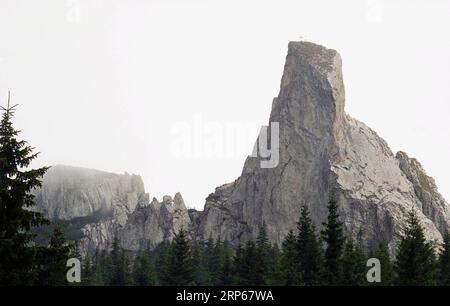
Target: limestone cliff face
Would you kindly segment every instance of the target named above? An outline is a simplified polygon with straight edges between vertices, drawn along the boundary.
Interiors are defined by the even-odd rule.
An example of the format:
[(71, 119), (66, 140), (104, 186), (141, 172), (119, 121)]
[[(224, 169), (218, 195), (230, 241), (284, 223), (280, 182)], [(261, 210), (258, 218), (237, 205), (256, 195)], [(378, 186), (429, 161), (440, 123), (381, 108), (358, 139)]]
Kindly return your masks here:
[(422, 168), (402, 154), (395, 157), (384, 140), (364, 124), (344, 113), (345, 97), (340, 57), (337, 52), (308, 42), (290, 42), (278, 98), (274, 98), (270, 122), (280, 122), (280, 162), (276, 168), (261, 169), (259, 159), (250, 157), (246, 160), (242, 174), (235, 182), (220, 187), (207, 199), (204, 212), (200, 219), (197, 233), (202, 239), (209, 236), (239, 242), (255, 236), (260, 226), (265, 222), (271, 240), (279, 244), (298, 219), (302, 205), (308, 205), (318, 228), (327, 216), (326, 207), (330, 194), (334, 193), (338, 200), (347, 235), (363, 240), (370, 246), (381, 240), (388, 241), (392, 249), (398, 238), (408, 211), (413, 207), (417, 208), (428, 238), (436, 241), (441, 239), (441, 232), (449, 228), (449, 206), (437, 192), (433, 180), (425, 175)]
[(159, 202), (154, 198), (152, 202), (146, 206), (139, 206), (130, 216), (121, 234), (123, 245), (126, 249), (133, 250), (137, 250), (140, 248), (153, 247), (165, 240), (172, 240), (175, 234), (182, 228), (187, 231), (190, 229), (191, 220), (189, 216), (188, 211), (181, 195), (178, 192), (173, 199), (169, 196), (164, 196), (163, 201)]
[(401, 152), (394, 155), (384, 140), (368, 127), (345, 113), (345, 97), (340, 56), (336, 51), (307, 42), (290, 42), (278, 97), (274, 99), (269, 123), (279, 122), (279, 164), (273, 168), (262, 168), (259, 158), (247, 157), (241, 176), (231, 183), (220, 186), (206, 200), (204, 211), (187, 210), (180, 193), (173, 198), (167, 196), (159, 203), (155, 198), (150, 204), (140, 177), (132, 175), (117, 175), (93, 170), (55, 166), (45, 175), (42, 189), (36, 191), (37, 208), (52, 218), (66, 220), (100, 214), (100, 219), (83, 226), (82, 250), (86, 253), (93, 252), (97, 248), (108, 248), (115, 236), (119, 237), (124, 248), (132, 250), (155, 245), (165, 239), (171, 239), (180, 228), (187, 229), (193, 239), (226, 239), (235, 244), (256, 236), (260, 226), (266, 224), (270, 241), (280, 244), (289, 230), (295, 228), (302, 205), (308, 205), (314, 222), (319, 229), (327, 216), (327, 203), (332, 193), (338, 201), (347, 236), (364, 241), (369, 247), (384, 239), (394, 249), (409, 211), (415, 208), (430, 241), (441, 241), (443, 232), (450, 229), (450, 207), (439, 193), (433, 179), (427, 175), (418, 161)]
[(80, 243), (80, 247), (83, 254), (94, 253), (96, 249), (106, 249), (110, 247), (115, 235), (119, 240), (122, 247), (131, 251), (136, 251), (142, 248), (153, 247), (165, 240), (172, 240), (175, 234), (182, 228), (189, 231), (191, 222), (188, 211), (180, 194), (178, 192), (173, 199), (169, 196), (164, 196), (163, 201), (159, 202), (154, 198), (151, 203), (145, 202), (140, 202), (124, 224), (119, 224), (115, 218), (111, 218), (100, 222), (88, 224), (82, 228), (84, 236)]
[(58, 165), (50, 168), (47, 172), (43, 179), (41, 188), (34, 191), (37, 205), (36, 209), (53, 219), (60, 220), (69, 220), (78, 217), (84, 217), (99, 213), (108, 215), (112, 214), (120, 224), (125, 224), (129, 214), (134, 211), (137, 204), (145, 198), (144, 186), (142, 180), (139, 176), (126, 174), (121, 175), (95, 170), (76, 167)]

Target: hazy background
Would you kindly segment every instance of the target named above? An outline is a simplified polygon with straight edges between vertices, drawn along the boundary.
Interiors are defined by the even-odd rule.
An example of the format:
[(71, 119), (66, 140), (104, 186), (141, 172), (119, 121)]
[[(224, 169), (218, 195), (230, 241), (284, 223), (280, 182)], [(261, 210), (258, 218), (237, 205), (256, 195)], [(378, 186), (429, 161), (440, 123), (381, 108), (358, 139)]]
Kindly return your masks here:
[[(342, 54), (347, 112), (366, 123), (386, 139), (393, 151), (402, 150), (417, 158), (436, 180), (441, 192), (450, 200), (450, 105), (449, 75), (450, 67), (450, 1), (379, 1), (375, 0), (335, 1), (231, 1), (187, 1), (118, 1), (68, 0), (40, 1), (0, 0), (0, 104), (5, 105), (8, 89), (12, 91), (12, 102), (20, 104), (14, 125), (23, 131), (22, 136), (43, 153), (34, 165), (68, 164), (121, 173), (125, 172), (141, 174), (150, 195), (158, 197), (180, 191), (189, 207), (202, 208), (206, 197), (215, 187), (239, 177), (246, 154), (219, 155), (185, 154), (180, 157), (173, 154), (174, 141), (182, 140), (191, 143), (195, 137), (174, 132), (174, 126), (193, 126), (200, 121), (207, 132), (218, 130), (204, 126), (249, 125), (246, 141), (249, 153), (259, 126), (268, 122), (272, 97), (277, 97), (288, 41), (306, 39), (338, 50)], [(209, 140), (222, 138), (209, 132)]]

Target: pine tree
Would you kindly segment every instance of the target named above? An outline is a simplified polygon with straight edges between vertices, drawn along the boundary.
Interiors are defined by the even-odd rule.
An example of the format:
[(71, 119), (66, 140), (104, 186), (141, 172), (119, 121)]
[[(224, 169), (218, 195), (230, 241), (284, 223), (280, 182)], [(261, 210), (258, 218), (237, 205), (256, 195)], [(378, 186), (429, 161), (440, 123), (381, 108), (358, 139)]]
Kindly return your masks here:
[(122, 286), (129, 285), (131, 281), (130, 264), (129, 258), (124, 250), (120, 246), (119, 240), (117, 236), (115, 236), (113, 242), (111, 254), (111, 261), (112, 267), (111, 276), (109, 282), (110, 285), (117, 286)]
[(309, 211), (306, 205), (302, 207), (301, 215), (297, 224), (298, 232), (297, 242), (298, 264), (299, 271), (302, 276), (303, 282), (304, 285), (309, 286), (318, 285), (321, 279), (323, 262), (322, 264), (323, 256), (321, 247), (316, 235), (315, 228), (310, 217)]
[(235, 254), (233, 260), (233, 285), (242, 285), (244, 284), (244, 280), (243, 278), (245, 274), (246, 269), (244, 261), (244, 248), (239, 244), (236, 249)]
[(298, 268), (298, 255), (297, 240), (292, 230), (290, 230), (284, 240), (282, 245), (282, 249), (279, 264), (279, 285), (286, 286), (297, 286), (302, 284), (302, 276)]
[(38, 153), (33, 153), (33, 148), (27, 145), (26, 141), (17, 139), (19, 132), (13, 128), (12, 121), (16, 106), (10, 106), (9, 95), (7, 108), (1, 107), (2, 117), (0, 124), (0, 285), (23, 285), (32, 284), (40, 273), (39, 268), (34, 265), (35, 258), (42, 249), (32, 244), (33, 235), (30, 231), (32, 227), (44, 225), (49, 223), (42, 214), (29, 210), (35, 205), (34, 196), (29, 192), (34, 188), (42, 186), (40, 180), (49, 167), (30, 170), (25, 170), (38, 155)]
[(194, 273), (194, 284), (198, 286), (205, 286), (209, 284), (210, 278), (207, 265), (205, 265), (206, 260), (205, 259), (205, 252), (203, 244), (197, 242), (192, 245), (192, 265)]
[(446, 286), (450, 286), (450, 236), (448, 232), (446, 232), (444, 236), (444, 240), (442, 252), (440, 253), (439, 260), (439, 285)]
[(379, 259), (381, 267), (381, 283), (373, 283), (373, 285), (377, 285), (390, 286), (394, 284), (395, 274), (394, 269), (387, 244), (384, 242), (380, 242), (373, 254), (373, 257)]
[(168, 261), (167, 273), (165, 281), (167, 285), (178, 286), (184, 286), (193, 284), (194, 276), (194, 272), (192, 266), (191, 251), (188, 238), (186, 233), (182, 228), (175, 236), (170, 249)]
[(433, 285), (436, 281), (436, 259), (432, 245), (426, 241), (420, 222), (414, 209), (409, 214), (406, 227), (400, 241), (397, 257), (396, 264), (397, 279), (396, 282), (399, 285), (413, 286), (422, 285)]
[(274, 262), (270, 255), (271, 251), (271, 247), (267, 233), (267, 227), (264, 222), (263, 225), (259, 228), (259, 232), (256, 240), (257, 252), (257, 256), (259, 259), (259, 264), (256, 268), (255, 275), (256, 279), (256, 283), (260, 285), (265, 285), (267, 282), (267, 278), (271, 273), (274, 268)]
[(340, 282), (341, 285), (350, 286), (357, 286), (365, 284), (366, 280), (366, 257), (362, 249), (359, 245), (355, 245), (352, 240), (347, 240), (345, 245), (342, 262), (342, 278)]
[(110, 285), (111, 283), (113, 267), (111, 256), (112, 255), (105, 250), (97, 250), (93, 260), (92, 269), (92, 276), (91, 285)]
[(324, 229), (322, 232), (323, 239), (326, 244), (324, 269), (325, 267), (325, 283), (328, 285), (339, 285), (342, 273), (342, 257), (344, 242), (345, 240), (343, 234), (343, 225), (338, 214), (338, 205), (334, 197), (331, 196), (328, 207), (329, 214), (326, 223), (324, 223)]
[(133, 284), (139, 286), (152, 286), (156, 285), (156, 275), (149, 256), (149, 251), (143, 250), (139, 250), (134, 262), (133, 271)]
[(240, 285), (251, 286), (259, 286), (264, 285), (263, 280), (264, 280), (261, 273), (261, 258), (259, 257), (257, 245), (254, 240), (249, 240), (246, 244), (245, 248), (243, 250), (243, 255), (242, 262), (241, 273), (240, 277), (241, 283)]
[(88, 254), (86, 256), (82, 262), (81, 275), (82, 276), (81, 281), (82, 285), (93, 285), (93, 279), (94, 275), (93, 266), (91, 262), (91, 259)]
[(167, 276), (168, 272), (167, 272), (169, 256), (171, 244), (168, 241), (164, 240), (156, 246), (152, 253), (152, 257), (155, 267), (156, 274), (157, 278), (157, 283), (158, 285), (162, 285), (166, 284)]
[(222, 245), (221, 252), (221, 262), (219, 276), (218, 285), (221, 286), (229, 286), (233, 284), (233, 271), (231, 254), (231, 250), (230, 248), (229, 243), (226, 239)]
[(40, 256), (36, 256), (34, 260), (35, 264), (39, 266), (39, 270), (36, 272), (37, 274), (36, 284), (42, 285), (59, 286), (67, 284), (66, 277), (66, 264), (68, 260), (74, 252), (74, 246), (68, 243), (65, 238), (59, 225), (57, 224), (53, 224), (53, 233), (50, 239), (47, 247), (37, 246), (40, 250), (36, 253)]
[(280, 285), (280, 278), (281, 280), (280, 271), (280, 255), (281, 253), (279, 248), (277, 244), (274, 244), (271, 248), (270, 252), (269, 257), (273, 263), (273, 267), (271, 272), (268, 274), (266, 283), (268, 284), (266, 285)]
[(206, 266), (209, 278), (207, 282), (208, 285), (213, 285), (217, 284), (219, 275), (220, 265), (220, 240), (215, 244), (211, 235), (206, 243), (205, 254)]

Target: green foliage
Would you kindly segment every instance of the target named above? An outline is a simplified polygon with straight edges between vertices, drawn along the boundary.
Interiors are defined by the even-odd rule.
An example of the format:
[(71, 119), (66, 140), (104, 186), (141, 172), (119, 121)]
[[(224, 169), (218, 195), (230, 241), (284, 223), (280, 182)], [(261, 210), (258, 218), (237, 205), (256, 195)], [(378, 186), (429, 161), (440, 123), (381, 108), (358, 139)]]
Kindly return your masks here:
[(381, 283), (372, 283), (372, 285), (377, 285), (390, 286), (394, 284), (395, 276), (394, 267), (390, 256), (388, 247), (385, 242), (380, 242), (378, 246), (373, 253), (373, 257), (379, 259), (381, 267)]
[(301, 212), (301, 215), (297, 224), (298, 231), (297, 242), (297, 247), (299, 271), (301, 273), (303, 282), (304, 285), (311, 286), (320, 284), (323, 272), (323, 253), (318, 239), (316, 235), (315, 228), (310, 217), (308, 207), (303, 205)]
[(187, 237), (187, 233), (182, 229), (176, 234), (174, 239), (171, 245), (168, 257), (166, 274), (164, 277), (164, 283), (168, 285), (181, 286), (192, 285), (194, 280), (194, 273), (192, 265), (191, 252), (190, 242)]
[(423, 230), (415, 211), (411, 210), (409, 214), (406, 227), (400, 241), (395, 267), (397, 275), (396, 284), (409, 286), (426, 285), (434, 285), (436, 282), (436, 259), (432, 245), (426, 241)]
[(232, 256), (232, 251), (227, 240), (222, 244), (221, 251), (221, 263), (220, 268), (218, 285), (223, 286), (228, 286), (233, 284), (233, 277)]
[(444, 235), (444, 240), (442, 252), (440, 253), (439, 260), (439, 285), (446, 286), (450, 286), (450, 236), (448, 232)]
[(17, 139), (19, 132), (13, 128), (12, 121), (16, 106), (9, 107), (9, 98), (7, 108), (1, 107), (2, 113), (0, 124), (0, 285), (59, 285), (64, 284), (66, 262), (71, 250), (59, 228), (54, 228), (48, 246), (39, 246), (34, 242), (35, 235), (32, 231), (33, 227), (48, 225), (49, 221), (41, 214), (32, 210), (35, 203), (31, 190), (41, 186), (40, 180), (49, 167), (27, 170), (31, 162), (37, 158), (38, 153), (33, 153), (34, 148), (28, 146), (26, 141)]
[(299, 261), (299, 256), (297, 244), (297, 239), (292, 230), (288, 234), (284, 240), (282, 245), (282, 249), (278, 265), (279, 273), (278, 281), (278, 285), (287, 286), (296, 286), (302, 284), (302, 275), (299, 270), (298, 259)]
[(325, 257), (325, 261), (324, 266), (325, 270), (324, 279), (326, 284), (331, 285), (339, 285), (342, 275), (342, 257), (344, 244), (343, 225), (339, 217), (337, 201), (331, 196), (328, 207), (329, 214), (326, 223), (324, 223), (324, 229), (322, 232), (323, 239), (326, 244)]
[[(181, 230), (170, 243), (165, 241), (158, 245), (152, 250), (140, 250), (134, 259), (133, 272), (133, 285), (195, 285), (199, 286), (216, 285), (258, 286), (267, 285), (298, 286), (337, 285), (356, 286), (369, 285), (366, 280), (367, 269), (366, 265), (367, 255), (362, 245), (331, 232), (324, 238), (337, 237), (326, 241), (342, 241), (342, 249), (338, 259), (339, 279), (335, 279), (331, 283), (329, 278), (321, 278), (328, 273), (323, 253), (329, 245), (322, 246), (315, 235), (315, 231), (307, 209), (303, 208), (298, 224), (298, 235), (291, 230), (284, 240), (280, 252), (277, 246), (271, 246), (262, 229), (256, 240), (248, 240), (244, 247), (239, 245), (233, 250), (227, 241), (214, 241), (210, 238), (206, 242), (189, 240), (185, 231)], [(124, 254), (116, 239), (112, 250), (99, 252), (92, 258), (92, 264), (84, 263), (91, 271), (91, 285), (127, 284), (123, 275), (127, 274), (123, 268)], [(385, 285), (400, 284), (401, 277), (396, 277), (388, 249), (386, 243), (380, 243), (371, 256), (379, 259), (381, 264), (381, 283), (373, 283), (370, 285)], [(329, 227), (339, 231), (339, 217), (332, 212), (336, 210), (336, 205), (330, 205), (330, 216), (327, 224), (335, 224)], [(410, 218), (408, 236), (421, 236), (416, 234), (420, 229), (414, 218)], [(260, 267), (264, 260), (261, 254), (271, 258), (266, 262), (274, 262), (275, 268), (262, 272)], [(446, 267), (444, 258), (448, 255), (448, 237), (441, 256), (441, 266)], [(410, 270), (426, 272), (417, 265), (424, 261), (413, 261), (414, 266)], [(122, 282), (113, 282), (118, 271)], [(428, 249), (415, 247), (414, 250)], [(399, 267), (398, 259), (395, 267)], [(432, 258), (425, 262), (432, 262)], [(115, 269), (119, 265), (122, 269)], [(304, 279), (308, 273), (308, 280)]]
[(342, 261), (342, 278), (339, 285), (352, 286), (356, 286), (363, 285), (367, 283), (366, 278), (366, 267), (365, 267), (367, 260), (365, 253), (359, 245), (355, 245), (352, 240), (346, 240)]
[(137, 255), (134, 262), (133, 271), (133, 284), (139, 286), (152, 286), (157, 284), (156, 275), (154, 268), (151, 262), (150, 256), (148, 250), (140, 250)]

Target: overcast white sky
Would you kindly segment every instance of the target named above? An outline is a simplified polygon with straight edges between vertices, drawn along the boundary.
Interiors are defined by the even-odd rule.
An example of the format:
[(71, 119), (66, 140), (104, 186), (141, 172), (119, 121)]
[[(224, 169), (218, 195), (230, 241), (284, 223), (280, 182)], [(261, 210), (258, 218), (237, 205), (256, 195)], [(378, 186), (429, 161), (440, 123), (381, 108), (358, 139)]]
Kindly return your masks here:
[[(212, 132), (232, 126), (247, 127), (243, 146), (250, 151), (260, 125), (267, 123), (273, 97), (277, 96), (288, 42), (302, 38), (337, 50), (342, 54), (347, 112), (367, 124), (387, 140), (393, 151), (402, 150), (419, 159), (429, 174), (435, 178), (442, 193), (450, 200), (450, 94), (449, 85), (450, 57), (450, 1), (379, 1), (375, 0), (335, 1), (256, 1), (168, 0), (154, 1), (68, 0), (40, 1), (0, 0), (0, 103), (6, 103), (7, 91), (11, 89), (13, 102), (20, 104), (14, 125), (23, 131), (22, 136), (42, 153), (36, 165), (68, 164), (121, 173), (125, 171), (143, 176), (148, 193), (157, 198), (180, 191), (189, 207), (203, 208), (205, 197), (219, 185), (232, 181), (240, 175), (245, 157), (240, 151), (230, 155), (213, 154), (207, 158), (202, 150), (179, 156), (172, 150), (177, 141), (202, 144), (212, 139), (228, 139)], [(176, 129), (184, 125), (198, 127), (208, 135), (194, 131), (183, 136)]]

